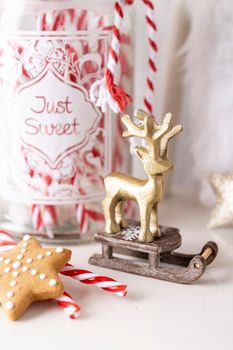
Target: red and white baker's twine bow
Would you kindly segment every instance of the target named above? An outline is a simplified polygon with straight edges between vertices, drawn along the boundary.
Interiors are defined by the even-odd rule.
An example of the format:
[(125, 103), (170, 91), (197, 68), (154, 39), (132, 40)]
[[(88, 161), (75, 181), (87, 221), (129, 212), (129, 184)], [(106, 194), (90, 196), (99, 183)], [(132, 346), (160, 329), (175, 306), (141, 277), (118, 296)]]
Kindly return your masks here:
[[(135, 0), (118, 0), (115, 4), (115, 19), (113, 29), (113, 34), (108, 62), (105, 77), (101, 80), (94, 83), (91, 89), (91, 98), (94, 103), (101, 108), (104, 113), (107, 109), (109, 107), (116, 113), (124, 111), (128, 103), (132, 102), (132, 98), (116, 83), (117, 77), (117, 67), (120, 56), (120, 48), (122, 36), (122, 28), (126, 6), (132, 5)], [(155, 87), (155, 82), (156, 66), (155, 62), (157, 51), (157, 45), (155, 41), (155, 34), (157, 30), (155, 19), (155, 8), (153, 2), (150, 0), (142, 0), (146, 8), (146, 21), (148, 28), (148, 37), (150, 50), (149, 51), (148, 70), (146, 95), (144, 99), (144, 104), (146, 109), (153, 115), (153, 107), (155, 96), (154, 97)]]
[[(104, 290), (114, 294), (122, 297), (126, 295), (127, 293), (128, 286), (120, 283), (113, 279), (105, 276), (97, 275), (89, 271), (82, 269), (77, 268), (70, 264), (68, 264), (59, 272), (63, 275), (71, 278), (81, 282), (88, 285), (93, 285)], [(68, 293), (64, 291), (64, 294), (60, 297), (52, 299), (58, 304), (58, 306), (63, 308), (66, 313), (68, 314), (71, 319), (75, 319), (79, 316), (80, 312), (80, 307)], [(4, 231), (0, 230), (0, 253), (13, 249), (17, 245), (13, 239), (10, 234)]]

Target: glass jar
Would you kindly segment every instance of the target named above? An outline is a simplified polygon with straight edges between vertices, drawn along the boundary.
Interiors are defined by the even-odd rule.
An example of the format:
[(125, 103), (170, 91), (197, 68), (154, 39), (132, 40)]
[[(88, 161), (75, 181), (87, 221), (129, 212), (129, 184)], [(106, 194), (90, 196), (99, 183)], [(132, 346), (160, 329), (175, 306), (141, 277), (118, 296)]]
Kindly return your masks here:
[[(104, 195), (103, 177), (111, 170), (123, 170), (129, 163), (127, 152), (124, 152), (125, 142), (121, 137), (122, 129), (119, 118), (109, 110), (104, 113), (90, 101), (90, 89), (92, 84), (103, 77), (106, 67), (112, 33), (114, 1), (108, 0), (44, 1), (14, 0), (0, 2), (0, 76), (1, 82), (0, 103), (1, 113), (0, 140), (1, 144), (0, 151), (1, 162), (0, 183), (1, 208), (0, 217), (0, 227), (9, 231), (15, 235), (29, 233), (37, 235), (39, 239), (71, 242), (89, 239), (103, 222), (103, 216), (100, 202)], [(132, 80), (132, 23), (129, 9), (126, 14), (119, 69), (119, 79), (125, 90), (131, 94)]]

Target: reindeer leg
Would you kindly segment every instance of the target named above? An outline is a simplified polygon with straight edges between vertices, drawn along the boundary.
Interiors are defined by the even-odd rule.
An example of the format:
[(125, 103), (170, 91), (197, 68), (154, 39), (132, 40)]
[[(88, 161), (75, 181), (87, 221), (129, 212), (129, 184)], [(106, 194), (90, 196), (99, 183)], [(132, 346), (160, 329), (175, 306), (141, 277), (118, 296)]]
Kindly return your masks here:
[(152, 209), (151, 213), (150, 228), (151, 233), (152, 231), (153, 237), (160, 237), (161, 235), (161, 234), (158, 224), (158, 218), (157, 207), (157, 203)]
[(126, 228), (127, 226), (127, 220), (125, 219), (124, 212), (124, 202), (123, 200), (119, 202), (116, 207), (116, 221), (118, 225), (122, 228)]
[(105, 231), (110, 234), (112, 233), (116, 233), (120, 231), (120, 227), (117, 223), (116, 221), (116, 217), (115, 213), (116, 207), (118, 203), (116, 197), (106, 197), (102, 203), (103, 207), (106, 224)]
[(150, 231), (150, 225), (151, 207), (147, 206), (147, 203), (143, 202), (140, 202), (139, 204), (141, 224), (141, 230), (139, 236), (139, 240), (145, 242), (152, 242), (154, 238), (153, 239), (153, 235)]

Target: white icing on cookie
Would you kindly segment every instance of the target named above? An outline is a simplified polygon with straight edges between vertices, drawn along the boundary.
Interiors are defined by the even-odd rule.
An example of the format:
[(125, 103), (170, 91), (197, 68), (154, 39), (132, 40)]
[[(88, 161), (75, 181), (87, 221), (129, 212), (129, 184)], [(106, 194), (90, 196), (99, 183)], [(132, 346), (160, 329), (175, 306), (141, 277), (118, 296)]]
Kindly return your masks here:
[(28, 258), (27, 257), (26, 262), (30, 264), (30, 262), (31, 264), (33, 260), (32, 259), (32, 258)]
[(61, 247), (57, 247), (59, 248), (56, 248), (56, 252), (59, 253), (65, 252), (63, 251), (65, 250)]
[(14, 296), (14, 292), (12, 291), (8, 291), (6, 294), (7, 298), (12, 298)]
[(38, 272), (38, 270), (34, 269), (32, 269), (31, 272), (32, 275), (36, 275)]
[(0, 257), (0, 261), (1, 263), (4, 259), (4, 257)]
[(52, 252), (51, 251), (47, 251), (46, 254), (46, 256), (51, 256), (52, 254)]
[(5, 305), (5, 307), (7, 310), (11, 310), (14, 309), (15, 306), (13, 302), (12, 301), (8, 301)]
[(6, 264), (10, 264), (11, 262), (11, 260), (9, 259), (5, 259), (4, 263)]
[(9, 273), (11, 270), (11, 268), (10, 267), (6, 267), (4, 270), (5, 273)]
[(19, 268), (22, 264), (20, 261), (17, 261), (13, 263), (13, 268), (15, 269)]
[(18, 271), (14, 271), (12, 274), (12, 277), (15, 278), (19, 276), (20, 275)]
[(11, 288), (12, 287), (16, 286), (17, 282), (14, 280), (13, 279), (10, 283)]
[(24, 259), (22, 258), (24, 257), (23, 254), (18, 254), (17, 257), (18, 260)]
[(38, 261), (39, 260), (43, 259), (43, 255), (42, 254), (38, 254), (37, 257)]
[(57, 280), (53, 279), (50, 279), (49, 284), (50, 286), (54, 286), (57, 285)]
[(29, 241), (31, 238), (31, 236), (29, 235), (25, 235), (23, 238), (24, 241)]
[(47, 276), (45, 274), (41, 274), (40, 277), (41, 281), (42, 280), (46, 279)]
[(26, 248), (28, 245), (27, 241), (26, 243), (25, 241), (22, 245), (23, 248)]
[(29, 267), (25, 266), (23, 266), (22, 270), (23, 272), (27, 272), (29, 269)]
[(22, 252), (24, 254), (26, 251), (25, 247), (24, 249), (23, 247), (21, 250), (21, 254)]

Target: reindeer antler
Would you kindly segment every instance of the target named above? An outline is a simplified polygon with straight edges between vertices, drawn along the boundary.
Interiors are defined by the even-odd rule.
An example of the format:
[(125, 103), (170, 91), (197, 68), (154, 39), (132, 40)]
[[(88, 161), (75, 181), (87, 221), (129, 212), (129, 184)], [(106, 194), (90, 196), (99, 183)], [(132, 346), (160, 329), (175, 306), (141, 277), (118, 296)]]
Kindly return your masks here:
[(172, 118), (172, 114), (166, 114), (161, 125), (157, 124), (153, 117), (149, 115), (149, 114), (142, 110), (139, 109), (135, 111), (134, 115), (136, 119), (141, 121), (141, 124), (137, 124), (132, 121), (129, 115), (125, 115), (122, 117), (122, 121), (128, 129), (123, 132), (123, 137), (137, 137), (145, 139), (150, 146), (150, 150), (154, 152), (159, 156), (164, 157), (167, 151), (167, 147), (169, 140), (182, 130), (182, 126), (178, 125), (174, 127), (171, 126)]
[(138, 125), (134, 123), (131, 119), (129, 115), (124, 115), (121, 119), (127, 128), (127, 130), (123, 132), (123, 137), (136, 137), (143, 138), (143, 139), (147, 137), (149, 133), (148, 126), (149, 128), (149, 118), (145, 118), (144, 121), (143, 125)]
[(164, 157), (167, 153), (168, 142), (179, 133), (181, 132), (183, 128), (182, 127), (181, 125), (175, 125), (162, 139), (160, 145), (160, 153), (161, 157)]

